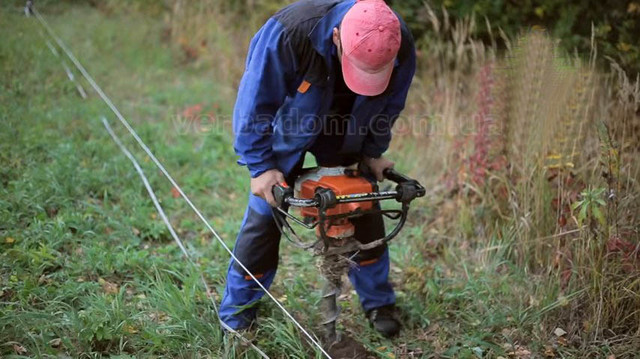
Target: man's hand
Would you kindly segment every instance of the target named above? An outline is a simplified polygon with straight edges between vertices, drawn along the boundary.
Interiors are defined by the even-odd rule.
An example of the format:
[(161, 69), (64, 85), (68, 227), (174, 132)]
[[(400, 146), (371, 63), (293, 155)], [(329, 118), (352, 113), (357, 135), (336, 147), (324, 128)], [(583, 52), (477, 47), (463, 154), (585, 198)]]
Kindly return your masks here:
[(364, 156), (363, 162), (369, 169), (373, 174), (378, 181), (383, 181), (384, 179), (383, 171), (388, 168), (392, 168), (394, 166), (394, 162), (391, 161), (382, 156), (378, 158), (372, 158)]
[(266, 200), (271, 206), (276, 207), (277, 205), (273, 196), (272, 190), (274, 185), (283, 183), (285, 180), (283, 174), (279, 170), (275, 169), (271, 169), (263, 173), (257, 177), (251, 179), (251, 190), (252, 194), (256, 195)]

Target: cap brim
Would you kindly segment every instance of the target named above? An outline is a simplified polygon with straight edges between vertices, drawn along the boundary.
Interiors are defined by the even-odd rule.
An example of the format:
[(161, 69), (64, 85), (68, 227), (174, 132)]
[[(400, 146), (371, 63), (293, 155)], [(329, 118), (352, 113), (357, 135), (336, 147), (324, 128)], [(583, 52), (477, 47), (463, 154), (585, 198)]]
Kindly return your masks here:
[(342, 55), (342, 69), (344, 80), (348, 88), (357, 94), (367, 96), (377, 96), (385, 91), (390, 81), (394, 66), (395, 59), (391, 61), (376, 72), (369, 72), (359, 68), (346, 56)]

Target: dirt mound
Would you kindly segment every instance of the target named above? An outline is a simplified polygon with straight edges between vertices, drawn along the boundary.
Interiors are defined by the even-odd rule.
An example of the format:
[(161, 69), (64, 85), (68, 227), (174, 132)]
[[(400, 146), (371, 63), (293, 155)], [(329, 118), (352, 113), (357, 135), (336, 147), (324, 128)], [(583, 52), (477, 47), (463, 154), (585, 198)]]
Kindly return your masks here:
[(342, 339), (338, 342), (333, 344), (328, 350), (328, 352), (332, 358), (337, 359), (364, 359), (375, 358), (375, 356), (371, 353), (362, 345), (351, 338), (343, 334)]

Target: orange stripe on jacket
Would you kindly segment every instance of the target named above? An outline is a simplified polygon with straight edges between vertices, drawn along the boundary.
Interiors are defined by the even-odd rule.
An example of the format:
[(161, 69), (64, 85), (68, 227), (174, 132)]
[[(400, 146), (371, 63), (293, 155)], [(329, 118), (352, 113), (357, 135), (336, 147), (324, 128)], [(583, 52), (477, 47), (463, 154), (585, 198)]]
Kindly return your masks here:
[(365, 260), (360, 262), (359, 265), (361, 266), (365, 266), (376, 263), (379, 259), (380, 258), (375, 258), (373, 259)]
[(310, 88), (311, 84), (305, 80), (300, 84), (300, 85), (298, 88), (298, 92), (302, 93), (302, 94), (306, 93), (309, 88)]

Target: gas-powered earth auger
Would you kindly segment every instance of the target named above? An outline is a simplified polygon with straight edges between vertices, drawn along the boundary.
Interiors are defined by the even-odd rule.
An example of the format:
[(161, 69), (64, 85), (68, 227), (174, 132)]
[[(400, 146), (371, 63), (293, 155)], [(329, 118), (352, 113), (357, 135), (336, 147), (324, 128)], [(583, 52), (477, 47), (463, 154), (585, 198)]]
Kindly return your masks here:
[[(380, 191), (376, 182), (362, 175), (358, 170), (342, 167), (318, 167), (305, 171), (295, 182), (295, 189), (283, 184), (274, 186), (273, 193), (278, 206), (274, 211), (274, 218), (282, 232), (290, 241), (299, 247), (311, 250), (320, 257), (320, 269), (326, 280), (322, 295), (323, 323), (327, 343), (331, 344), (340, 340), (336, 331), (336, 322), (340, 312), (337, 301), (342, 285), (342, 277), (347, 271), (351, 262), (349, 258), (359, 251), (371, 249), (387, 243), (399, 233), (405, 223), (411, 201), (426, 194), (424, 187), (415, 180), (390, 169), (384, 171), (385, 178), (396, 183), (395, 190)], [(373, 213), (382, 215), (398, 223), (388, 234), (369, 243), (363, 244), (354, 239), (355, 228), (350, 219)], [(317, 240), (305, 243), (299, 238), (287, 221), (287, 218), (308, 229), (315, 229)], [(401, 204), (401, 209), (381, 209), (379, 202), (383, 200), (395, 200)], [(287, 212), (289, 206), (299, 209), (301, 219)]]

